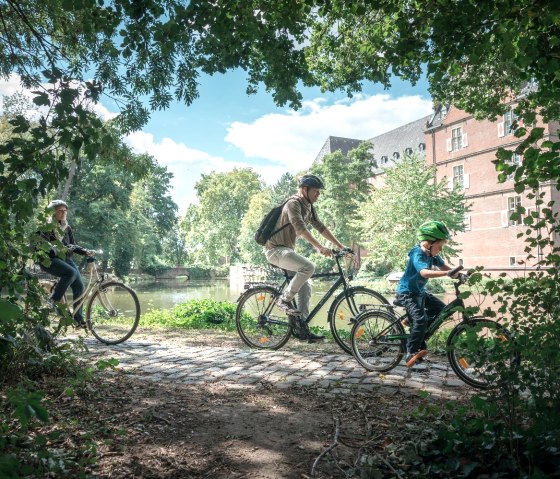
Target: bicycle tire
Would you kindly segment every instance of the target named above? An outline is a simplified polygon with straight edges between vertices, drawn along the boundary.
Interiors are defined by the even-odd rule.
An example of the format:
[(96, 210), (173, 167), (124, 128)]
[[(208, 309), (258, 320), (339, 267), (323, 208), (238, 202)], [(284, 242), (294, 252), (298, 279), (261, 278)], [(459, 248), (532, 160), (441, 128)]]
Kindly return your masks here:
[(253, 348), (275, 350), (284, 346), (291, 336), (291, 329), (288, 317), (275, 305), (280, 293), (277, 289), (267, 286), (258, 286), (248, 290), (239, 298), (236, 313), (236, 325), (239, 336), (247, 345)]
[(359, 315), (354, 324), (351, 335), (351, 341), (352, 353), (360, 365), (369, 371), (386, 372), (397, 366), (402, 359), (406, 348), (406, 334), (397, 317), (388, 311), (370, 310)]
[(334, 300), (328, 314), (328, 319), (330, 330), (335, 341), (346, 353), (352, 354), (351, 337), (351, 333), (356, 317), (366, 310), (384, 304), (389, 305), (388, 300), (381, 294), (376, 291), (361, 286), (357, 286), (341, 292)]
[(99, 286), (88, 302), (86, 316), (87, 325), (96, 339), (105, 344), (119, 344), (130, 338), (138, 326), (140, 317), (140, 304), (137, 295), (131, 288), (120, 282), (108, 282)]
[[(498, 385), (500, 381), (499, 368), (495, 369), (492, 365), (496, 363), (496, 358), (503, 357), (504, 352), (509, 355), (501, 344), (505, 341), (511, 341), (511, 336), (507, 329), (496, 322), (482, 317), (474, 317), (460, 323), (453, 328), (447, 340), (447, 352), (449, 362), (453, 370), (462, 381), (475, 388), (484, 389)], [(519, 360), (519, 356), (515, 353), (511, 358), (511, 366), (515, 367)]]

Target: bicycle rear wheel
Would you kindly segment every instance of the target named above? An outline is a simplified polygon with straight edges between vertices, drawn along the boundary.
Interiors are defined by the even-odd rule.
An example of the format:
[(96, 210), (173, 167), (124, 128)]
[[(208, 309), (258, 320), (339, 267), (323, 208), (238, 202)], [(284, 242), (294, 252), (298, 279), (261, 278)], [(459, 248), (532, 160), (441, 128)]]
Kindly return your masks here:
[(370, 371), (386, 372), (397, 366), (402, 359), (406, 345), (406, 334), (398, 319), (388, 312), (374, 310), (361, 313), (356, 320), (351, 333), (351, 341), (352, 353), (360, 365)]
[(103, 283), (89, 300), (86, 315), (86, 319), (89, 327), (93, 335), (100, 341), (106, 344), (118, 344), (128, 339), (134, 332), (138, 325), (140, 317), (140, 305), (136, 294), (130, 287), (118, 282)]
[(261, 349), (279, 349), (290, 339), (291, 331), (288, 317), (276, 305), (276, 300), (280, 293), (274, 287), (260, 286), (248, 290), (239, 298), (236, 314), (236, 325), (239, 336), (248, 346)]
[(448, 338), (447, 345), (449, 362), (453, 370), (462, 381), (475, 388), (485, 389), (500, 383), (502, 379), (500, 372), (503, 366), (502, 359), (511, 363), (506, 367), (514, 367), (518, 364), (519, 356), (511, 351), (511, 335), (504, 327), (494, 321), (480, 317), (475, 317), (462, 322), (453, 328)]
[(328, 319), (331, 332), (336, 343), (348, 354), (352, 354), (351, 337), (351, 333), (356, 317), (363, 312), (374, 307), (385, 304), (389, 304), (388, 300), (381, 294), (365, 287), (352, 287), (345, 291), (341, 292), (334, 300), (328, 314)]

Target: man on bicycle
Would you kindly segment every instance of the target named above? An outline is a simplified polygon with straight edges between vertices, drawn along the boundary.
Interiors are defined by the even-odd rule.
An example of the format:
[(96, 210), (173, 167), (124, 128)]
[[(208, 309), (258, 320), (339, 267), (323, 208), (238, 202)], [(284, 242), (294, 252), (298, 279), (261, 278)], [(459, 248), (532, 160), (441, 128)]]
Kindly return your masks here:
[(428, 352), (426, 343), (424, 339), (428, 326), (439, 314), (445, 306), (443, 302), (433, 295), (425, 290), (425, 285), (430, 278), (436, 278), (446, 276), (450, 268), (439, 255), (444, 245), (450, 238), (450, 234), (445, 224), (439, 221), (430, 221), (421, 225), (417, 232), (418, 244), (412, 248), (408, 254), (409, 258), (406, 269), (398, 284), (396, 291), (396, 301), (405, 307), (412, 324), (407, 346), (407, 352), (406, 363), (407, 367), (411, 367), (418, 361), (422, 361)]
[[(324, 187), (323, 181), (315, 175), (307, 174), (299, 179), (299, 189), (297, 194), (288, 199), (276, 224), (275, 230), (280, 230), (269, 239), (265, 245), (265, 252), (268, 262), (295, 274), (281, 296), (277, 301), (277, 306), (298, 321), (298, 329), (302, 330), (301, 339), (312, 341), (319, 341), (325, 337), (311, 333), (305, 320), (309, 313), (309, 305), (311, 294), (311, 288), (308, 280), (313, 274), (316, 266), (310, 261), (294, 251), (297, 237), (301, 237), (311, 244), (319, 253), (327, 257), (332, 257), (332, 251), (318, 242), (306, 227), (310, 223), (324, 238), (340, 249), (345, 248), (317, 217), (313, 205), (318, 199), (321, 191)], [(292, 302), (297, 293), (299, 310), (294, 309)]]

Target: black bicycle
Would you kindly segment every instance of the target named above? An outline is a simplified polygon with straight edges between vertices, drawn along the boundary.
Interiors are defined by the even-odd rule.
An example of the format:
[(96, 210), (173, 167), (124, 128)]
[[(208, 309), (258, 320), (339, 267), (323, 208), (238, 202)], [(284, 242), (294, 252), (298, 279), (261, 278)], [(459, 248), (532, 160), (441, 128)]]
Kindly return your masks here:
[[(279, 287), (263, 284), (252, 287), (240, 295), (236, 312), (236, 322), (237, 330), (242, 340), (251, 347), (266, 349), (278, 349), (285, 345), (291, 335), (295, 333), (295, 326), (288, 316), (276, 306), (276, 302), (289, 282), (291, 278), (286, 270), (282, 270), (284, 274), (284, 280)], [(347, 249), (340, 251), (333, 250), (333, 256), (336, 262), (336, 271), (331, 272), (314, 274), (311, 278), (338, 278), (305, 319), (309, 323), (313, 319), (338, 288), (342, 286), (343, 290), (333, 300), (328, 313), (328, 321), (331, 333), (337, 344), (347, 353), (351, 354), (350, 334), (355, 318), (361, 313), (368, 309), (382, 304), (389, 305), (387, 298), (375, 291), (362, 286), (351, 287), (352, 273), (346, 274), (341, 261), (345, 256), (353, 254), (352, 250)], [(298, 306), (294, 300), (293, 305), (296, 310)]]
[[(483, 317), (469, 316), (465, 311), (465, 306), (459, 290), (460, 286), (468, 280), (468, 275), (461, 275), (454, 284), (456, 298), (444, 308), (438, 316), (428, 327), (426, 340), (434, 334), (444, 323), (454, 320), (454, 313), (459, 312), (462, 320), (452, 328), (447, 340), (446, 347), (448, 360), (452, 368), (459, 378), (469, 385), (478, 388), (485, 389), (499, 382), (499, 374), (494, 366), (498, 357), (508, 358), (511, 367), (515, 367), (520, 361), (519, 355), (506, 352), (507, 343), (512, 340), (511, 334), (502, 326), (496, 322)], [(351, 344), (354, 357), (364, 368), (370, 371), (386, 372), (396, 367), (401, 361), (406, 350), (406, 345), (409, 334), (404, 331), (403, 323), (411, 321), (406, 313), (399, 316), (395, 313), (393, 306), (381, 307), (362, 313), (356, 320), (351, 333)], [(462, 268), (461, 266), (450, 272), (451, 276)], [(396, 302), (395, 306), (402, 306)]]

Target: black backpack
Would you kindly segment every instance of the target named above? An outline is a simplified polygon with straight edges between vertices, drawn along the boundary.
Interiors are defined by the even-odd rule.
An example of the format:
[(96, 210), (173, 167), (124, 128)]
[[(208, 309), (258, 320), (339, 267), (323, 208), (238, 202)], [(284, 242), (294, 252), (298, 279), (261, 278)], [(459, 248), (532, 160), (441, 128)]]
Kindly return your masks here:
[[(285, 202), (271, 209), (271, 210), (262, 220), (254, 236), (255, 240), (259, 245), (264, 246), (269, 239), (276, 234), (291, 224), (289, 222), (274, 231), (274, 229), (283, 209), (284, 205), (292, 198), (288, 198)], [(315, 214), (312, 204), (311, 209), (313, 217), (315, 218)]]
[(280, 216), (284, 206), (289, 199), (283, 203), (271, 209), (271, 211), (264, 217), (259, 226), (254, 236), (256, 242), (260, 245), (265, 245), (268, 240), (274, 235), (286, 227), (290, 225), (290, 223), (287, 223), (275, 231), (274, 228)]

